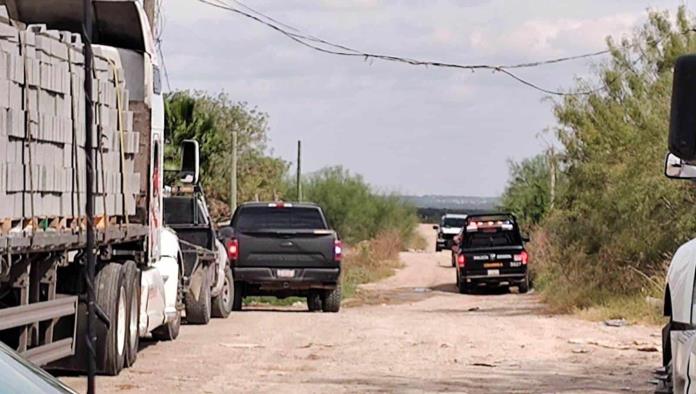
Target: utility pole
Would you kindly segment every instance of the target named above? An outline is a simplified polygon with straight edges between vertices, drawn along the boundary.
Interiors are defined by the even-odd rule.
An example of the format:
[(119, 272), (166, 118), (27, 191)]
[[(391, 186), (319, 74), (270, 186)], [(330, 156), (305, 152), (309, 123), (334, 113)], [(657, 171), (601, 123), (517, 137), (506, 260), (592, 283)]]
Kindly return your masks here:
[(297, 201), (300, 202), (303, 200), (302, 192), (301, 177), (301, 140), (298, 140), (297, 145), (297, 165), (296, 184), (297, 192), (296, 190), (297, 197)]
[(548, 155), (549, 164), (550, 180), (550, 205), (549, 203), (550, 209), (554, 207), (555, 200), (556, 178), (556, 163), (555, 152), (553, 146), (549, 148)]
[(87, 364), (88, 377), (87, 394), (95, 394), (96, 354), (96, 332), (95, 327), (96, 319), (95, 275), (96, 267), (94, 221), (94, 157), (95, 153), (93, 147), (93, 127), (94, 109), (92, 101), (93, 85), (92, 75), (93, 61), (92, 41), (93, 37), (93, 7), (92, 0), (83, 0), (83, 39), (84, 69), (85, 119), (85, 126), (86, 138), (85, 142), (86, 158), (86, 219), (87, 223), (85, 256), (86, 260), (86, 267), (85, 277), (87, 292), (87, 333), (86, 338), (88, 351)]
[(156, 10), (156, 0), (143, 0), (143, 7), (148, 19), (152, 32), (153, 36), (157, 36), (155, 31), (156, 29), (155, 21), (156, 15), (155, 16)]
[(236, 130), (232, 132), (232, 144), (231, 153), (230, 190), (230, 212), (232, 216), (238, 204), (237, 197), (237, 187), (238, 147), (238, 134)]

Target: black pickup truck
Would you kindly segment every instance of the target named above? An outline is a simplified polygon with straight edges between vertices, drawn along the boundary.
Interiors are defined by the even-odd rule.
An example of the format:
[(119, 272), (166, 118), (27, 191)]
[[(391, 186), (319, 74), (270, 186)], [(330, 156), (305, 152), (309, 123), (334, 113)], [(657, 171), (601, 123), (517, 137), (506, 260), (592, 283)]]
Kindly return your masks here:
[(508, 213), (492, 213), (488, 214), (471, 215), (467, 217), (465, 224), (457, 238), (458, 242), (456, 246), (456, 282), (460, 293), (466, 293), (482, 285), (495, 286), (517, 286), (520, 293), (525, 293), (529, 290), (530, 284), (528, 269), (528, 256), (523, 243), (529, 240), (522, 236), (515, 216)]
[(221, 237), (225, 244), (235, 280), (235, 296), (233, 309), (240, 310), (244, 296), (274, 296), (281, 298), (292, 296), (306, 297), (309, 311), (339, 312), (341, 300), (340, 276), (342, 253), (342, 244), (335, 232), (329, 228), (321, 208), (311, 203), (296, 204), (277, 202), (266, 203), (244, 203), (237, 208), (228, 227), (221, 230)]

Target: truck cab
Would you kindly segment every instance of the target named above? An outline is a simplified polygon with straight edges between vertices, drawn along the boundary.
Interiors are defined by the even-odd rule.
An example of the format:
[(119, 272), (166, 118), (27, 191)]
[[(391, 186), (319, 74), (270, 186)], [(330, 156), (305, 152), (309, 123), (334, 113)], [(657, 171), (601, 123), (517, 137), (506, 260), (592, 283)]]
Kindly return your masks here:
[[(692, 239), (679, 247), (672, 258), (667, 275), (664, 304), (664, 314), (669, 320), (662, 331), (663, 367), (655, 374), (658, 381), (657, 393), (696, 393), (696, 336), (696, 239)], [(675, 63), (674, 72), (669, 135), (668, 143), (669, 151), (665, 160), (664, 172), (666, 177), (677, 180), (696, 181), (696, 109), (696, 54), (680, 56)]]

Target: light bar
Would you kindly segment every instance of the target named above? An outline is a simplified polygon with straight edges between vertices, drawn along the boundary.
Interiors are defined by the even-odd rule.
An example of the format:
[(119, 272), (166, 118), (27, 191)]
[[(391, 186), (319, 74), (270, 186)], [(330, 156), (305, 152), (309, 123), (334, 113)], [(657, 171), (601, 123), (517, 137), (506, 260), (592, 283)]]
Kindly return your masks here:
[(468, 224), (466, 228), (467, 232), (475, 232), (481, 229), (491, 229), (498, 228), (502, 230), (509, 230), (507, 231), (513, 230), (513, 224), (509, 221), (479, 221), (477, 222), (472, 222)]

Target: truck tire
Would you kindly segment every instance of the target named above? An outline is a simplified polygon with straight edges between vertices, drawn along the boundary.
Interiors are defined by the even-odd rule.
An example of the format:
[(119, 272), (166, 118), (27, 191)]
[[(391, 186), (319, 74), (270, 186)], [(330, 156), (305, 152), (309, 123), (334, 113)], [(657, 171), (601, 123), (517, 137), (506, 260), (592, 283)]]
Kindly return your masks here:
[(456, 263), (457, 257), (456, 258), (455, 253), (451, 253), (451, 265), (452, 267), (456, 267)]
[(110, 320), (110, 325), (107, 329), (105, 324), (98, 323), (96, 327), (97, 335), (96, 341), (97, 355), (97, 369), (107, 375), (115, 376), (123, 369), (127, 350), (127, 333), (128, 307), (126, 285), (124, 279), (124, 271), (121, 264), (109, 263), (97, 274), (95, 282), (96, 302)]
[(341, 286), (339, 283), (336, 288), (325, 293), (322, 299), (322, 312), (330, 312), (334, 313), (339, 312), (342, 298)]
[(243, 303), (244, 295), (243, 283), (239, 282), (235, 282), (234, 289), (234, 296), (233, 300), (232, 309), (234, 311), (241, 311)]
[(128, 261), (123, 265), (122, 269), (126, 286), (126, 290), (128, 306), (127, 346), (125, 360), (125, 367), (130, 367), (136, 362), (139, 345), (139, 332), (140, 296), (141, 292), (140, 273), (134, 261)]
[(232, 310), (234, 301), (234, 281), (231, 269), (226, 266), (225, 273), (224, 284), (220, 294), (212, 299), (212, 316), (218, 318), (227, 318)]
[(315, 292), (310, 292), (310, 293), (307, 297), (307, 301), (308, 309), (310, 312), (314, 312), (321, 311), (322, 309), (322, 300), (320, 294)]
[(205, 325), (209, 323), (211, 316), (212, 309), (211, 298), (211, 289), (207, 279), (207, 275), (204, 271), (203, 278), (200, 282), (198, 293), (198, 298), (196, 298), (194, 292), (190, 289), (186, 294), (185, 304), (186, 310), (186, 319), (188, 323)]
[(178, 336), (180, 331), (181, 319), (181, 311), (177, 311), (177, 314), (175, 319), (153, 330), (152, 335), (154, 339), (162, 341), (170, 341), (175, 340)]
[(518, 292), (521, 294), (525, 294), (529, 291), (530, 285), (529, 275), (525, 275), (525, 277), (523, 281), (518, 285)]

